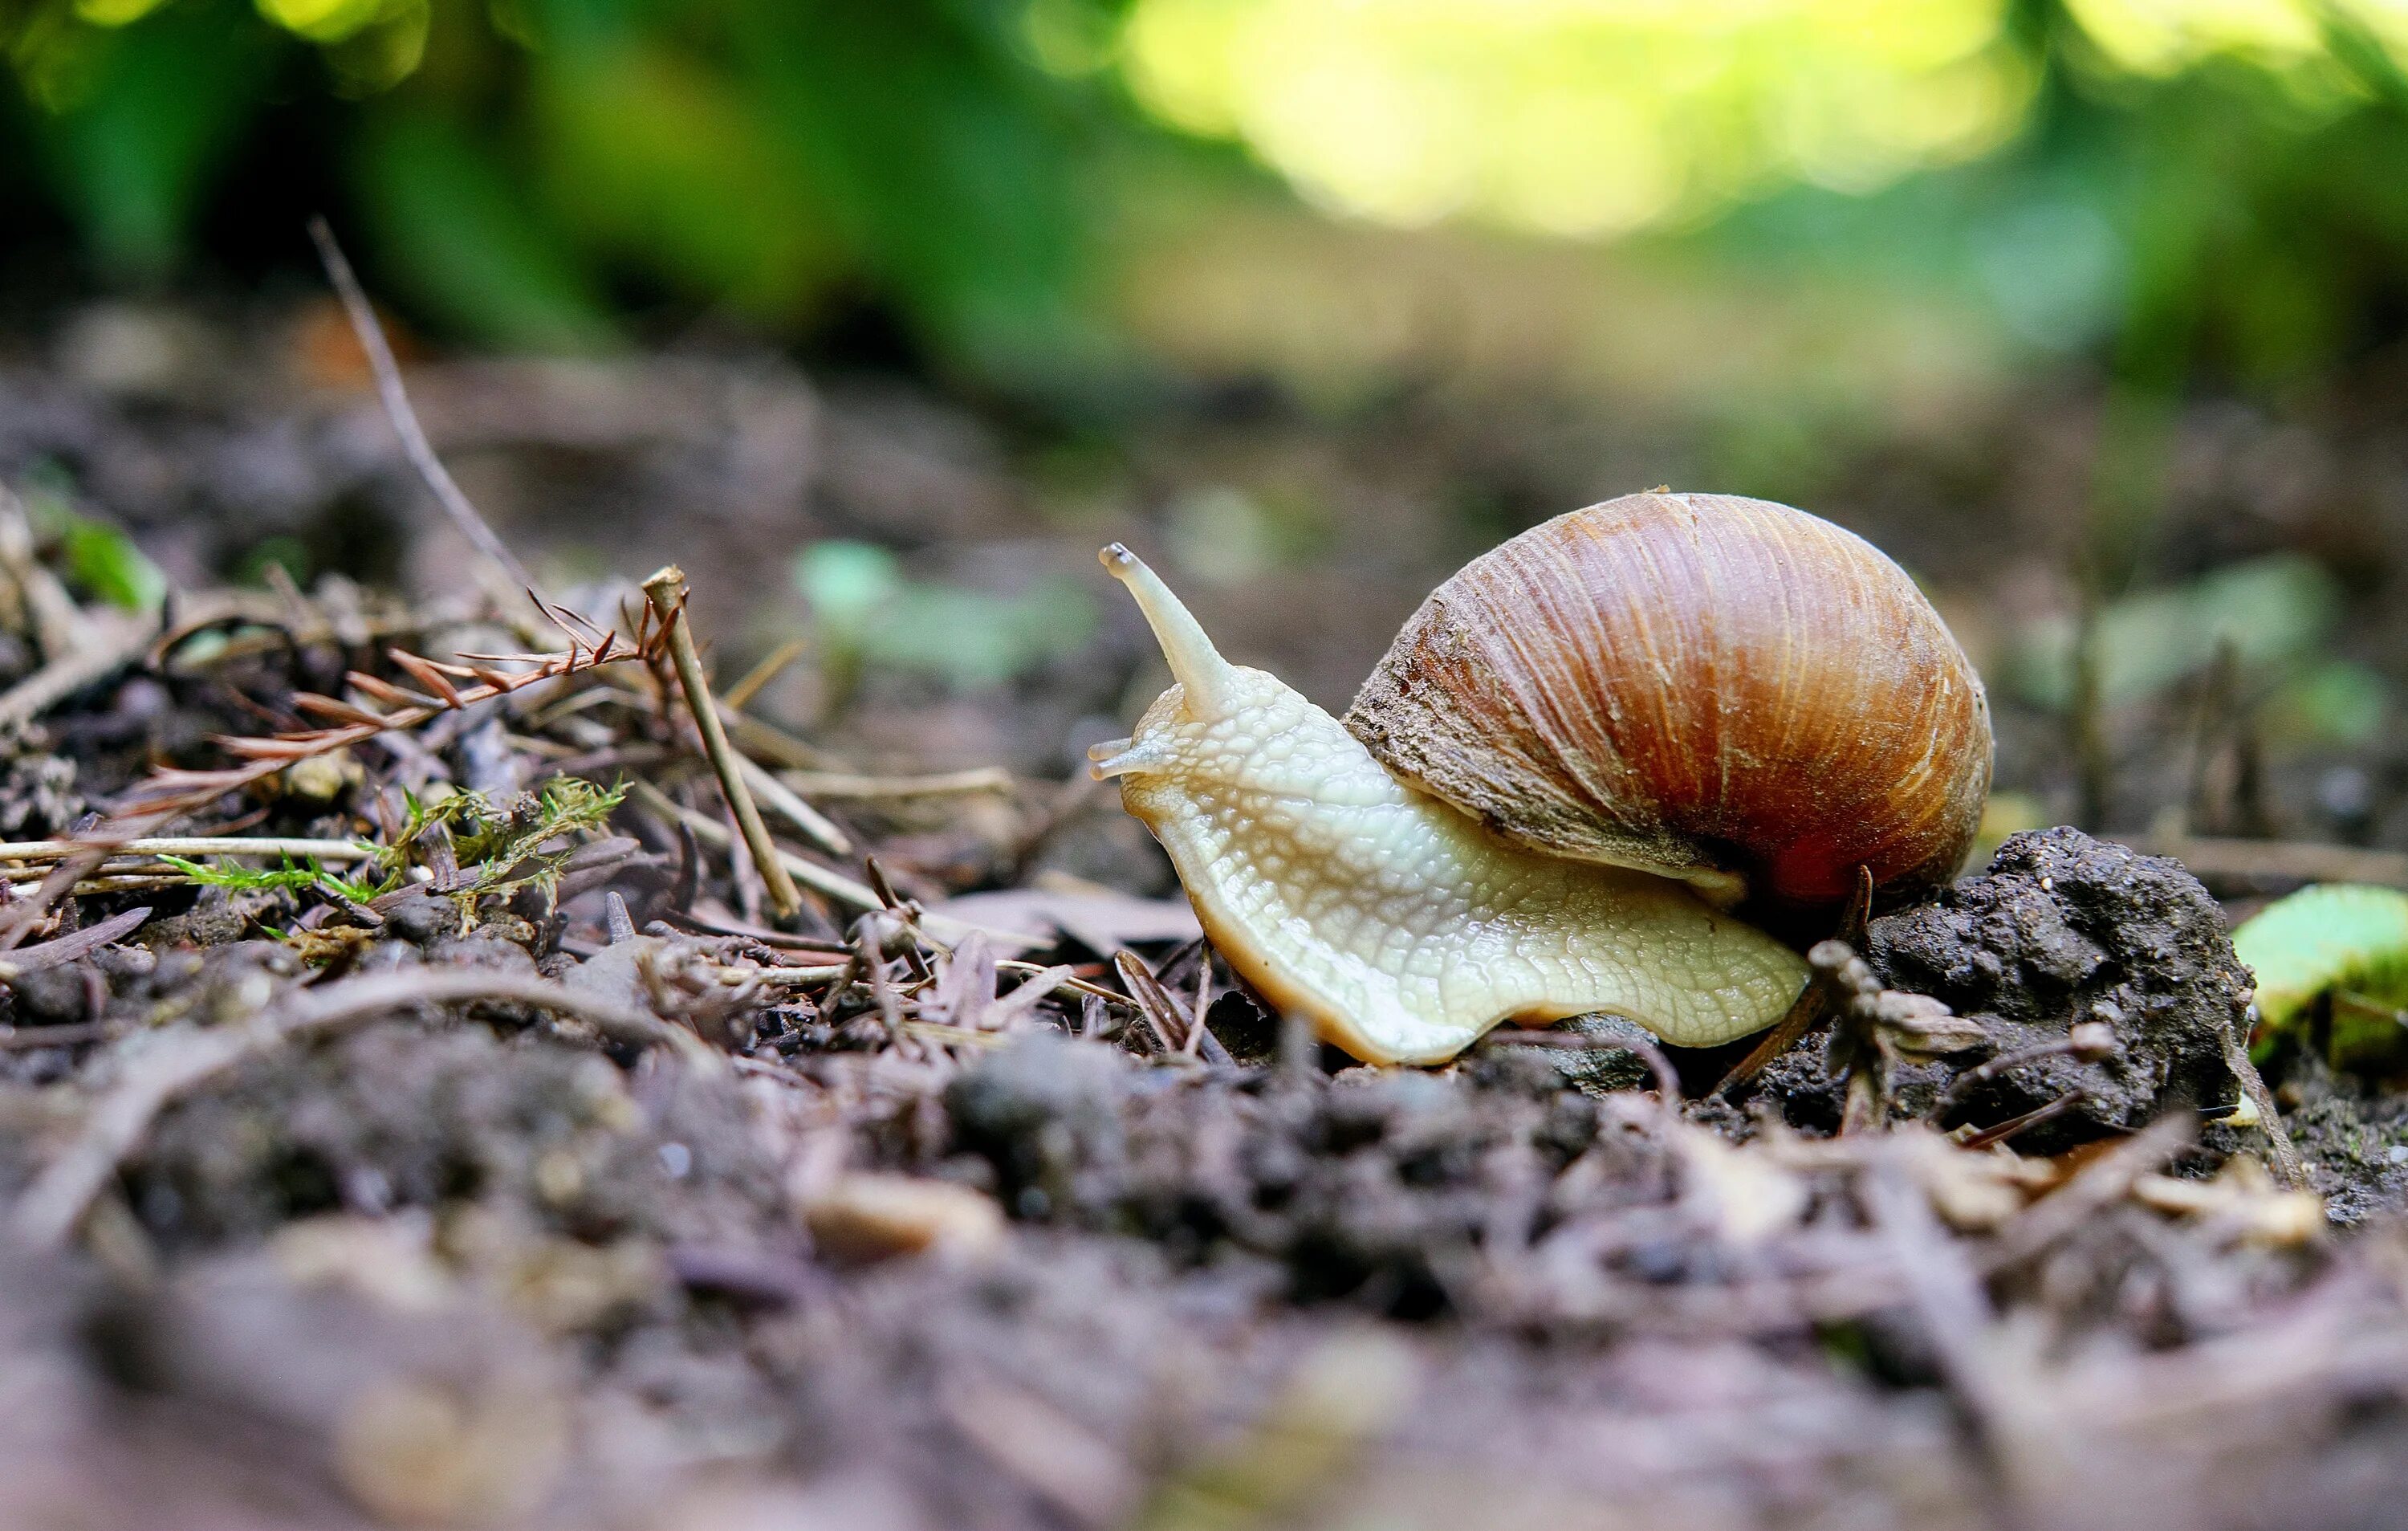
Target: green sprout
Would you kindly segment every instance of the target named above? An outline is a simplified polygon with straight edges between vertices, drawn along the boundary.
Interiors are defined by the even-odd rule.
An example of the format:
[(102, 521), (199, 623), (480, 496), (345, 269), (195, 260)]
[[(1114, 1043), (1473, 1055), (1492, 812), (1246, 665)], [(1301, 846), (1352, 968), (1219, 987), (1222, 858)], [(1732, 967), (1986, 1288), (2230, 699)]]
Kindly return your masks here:
[(452, 891), (466, 906), (487, 896), (506, 896), (530, 885), (548, 891), (555, 886), (574, 845), (545, 851), (548, 843), (584, 832), (601, 830), (624, 797), (625, 787), (604, 788), (581, 778), (559, 776), (503, 805), (475, 792), (459, 792), (428, 803), (412, 796), (407, 802), (405, 825), (393, 848), (406, 859), (422, 841), (438, 831), (450, 838), (457, 864), (474, 870), (468, 884)]
[(365, 903), (386, 890), (398, 877), (374, 888), (327, 871), (313, 857), (297, 862), (288, 856), (278, 868), (263, 869), (228, 866), (213, 868), (175, 855), (162, 855), (159, 859), (197, 884), (242, 891), (295, 890), (313, 889), (329, 893), (353, 903)]

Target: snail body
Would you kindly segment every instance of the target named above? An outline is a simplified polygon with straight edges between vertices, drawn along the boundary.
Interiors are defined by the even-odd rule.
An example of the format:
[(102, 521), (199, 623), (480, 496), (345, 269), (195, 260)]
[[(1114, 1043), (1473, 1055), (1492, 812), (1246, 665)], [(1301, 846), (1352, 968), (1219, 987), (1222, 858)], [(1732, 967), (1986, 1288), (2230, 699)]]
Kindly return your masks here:
[[(1096, 776), (1119, 778), (1125, 805), (1164, 844), (1214, 946), (1267, 1000), (1367, 1062), (1442, 1062), (1502, 1020), (1540, 1023), (1599, 1009), (1622, 1014), (1675, 1045), (1712, 1046), (1772, 1025), (1796, 1000), (1808, 971), (1795, 951), (1727, 912), (1756, 875), (1775, 896), (1804, 903), (1827, 882), (1809, 857), (1879, 855), (1902, 878), (1962, 858), (1988, 776), (1988, 731), (1977, 680), (1910, 583), (1866, 543), (1802, 537), (1799, 547), (1870, 556), (1897, 577), (1860, 582), (1875, 599), (1911, 596), (1961, 672), (1936, 683), (1907, 666), (1903, 694), (1944, 702), (1865, 701), (1863, 686), (1839, 686), (1838, 706), (1856, 715), (1826, 725), (1774, 718), (1750, 742), (1744, 713), (1769, 697), (1802, 706), (1823, 698), (1847, 667), (1809, 663), (1790, 615), (1752, 630), (1712, 577), (1673, 589), (1661, 578), (1700, 521), (1731, 522), (1712, 497), (1643, 496), (1665, 508), (1634, 517), (1627, 499), (1556, 519), (1466, 568), (1410, 624), (1343, 723), (1264, 672), (1229, 664), (1159, 577), (1117, 544), (1102, 556), (1153, 626), (1176, 680), (1125, 739), (1092, 750)], [(1928, 715), (1951, 723), (1968, 700), (1978, 729), (1978, 771), (1959, 736), (1929, 744), (1899, 828), (1865, 824), (1867, 792), (1801, 787), (1764, 814), (1773, 832), (1750, 828), (1729, 793), (1769, 758), (1793, 773), (1867, 769), (1852, 743), (1885, 739), (1913, 765)], [(1603, 620), (1578, 608), (1666, 601), (1670, 628)], [(1688, 707), (1640, 695), (1648, 686), (1693, 685), (1701, 672), (1720, 698)], [(1654, 556), (1598, 560), (1598, 537), (1666, 541)], [(1617, 801), (1651, 771), (1678, 789), (1641, 804)], [(1784, 516), (1843, 534), (1799, 512), (1735, 513), (1759, 527), (1792, 530)], [(1727, 672), (1769, 656), (1787, 669), (1770, 679)], [(1773, 568), (1779, 585), (1818, 572)], [(1728, 760), (1681, 759), (1712, 746)], [(1654, 576), (1616, 586), (1627, 567)]]

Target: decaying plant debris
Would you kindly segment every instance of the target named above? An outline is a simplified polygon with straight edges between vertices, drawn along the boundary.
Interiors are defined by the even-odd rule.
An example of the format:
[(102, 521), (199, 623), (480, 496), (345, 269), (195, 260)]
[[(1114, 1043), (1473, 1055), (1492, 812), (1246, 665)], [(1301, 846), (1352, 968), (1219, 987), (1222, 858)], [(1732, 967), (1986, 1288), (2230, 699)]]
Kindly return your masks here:
[[(2394, 1524), (2408, 1479), (2408, 1150), (2385, 1093), (2286, 1060), (2266, 1097), (2247, 1066), (2245, 989), (2212, 900), (2180, 867), (2063, 830), (2012, 839), (1987, 873), (1816, 950), (1823, 1019), (1750, 1078), (1732, 1054), (1671, 1057), (1609, 1018), (1495, 1037), (1444, 1072), (1355, 1069), (1265, 1017), (1192, 938), (1179, 905), (1034, 878), (1009, 845), (952, 883), (1000, 885), (957, 903), (924, 872), (928, 794), (991, 791), (994, 778), (865, 778), (744, 708), (756, 684), (720, 677), (716, 743), (653, 602), (538, 611), (508, 597), (409, 608), (348, 587), (182, 597), (160, 631), (101, 620), (22, 558), (10, 567), (34, 665), (0, 701), (16, 744), (0, 789), (7, 1025), (0, 1043), (0, 1524), (628, 1526), (2210, 1526)], [(778, 923), (764, 844), (800, 905)]]

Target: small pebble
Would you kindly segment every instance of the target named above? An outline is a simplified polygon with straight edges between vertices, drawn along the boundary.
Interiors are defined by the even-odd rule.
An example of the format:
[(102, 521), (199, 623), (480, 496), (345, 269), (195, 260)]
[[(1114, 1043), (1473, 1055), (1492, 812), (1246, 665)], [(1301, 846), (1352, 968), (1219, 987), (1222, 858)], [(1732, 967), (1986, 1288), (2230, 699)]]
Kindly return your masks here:
[(802, 1208), (805, 1221), (823, 1251), (838, 1259), (864, 1263), (937, 1249), (970, 1256), (982, 1255), (1000, 1243), (1005, 1230), (1001, 1208), (989, 1197), (971, 1188), (941, 1180), (889, 1174), (853, 1173), (842, 1176)]

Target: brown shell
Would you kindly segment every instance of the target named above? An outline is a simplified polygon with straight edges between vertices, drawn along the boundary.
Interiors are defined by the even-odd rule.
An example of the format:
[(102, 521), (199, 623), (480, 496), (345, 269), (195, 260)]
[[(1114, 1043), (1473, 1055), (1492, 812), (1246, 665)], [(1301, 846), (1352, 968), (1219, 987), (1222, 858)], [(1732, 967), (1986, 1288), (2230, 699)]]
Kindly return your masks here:
[(1981, 680), (1931, 605), (1899, 567), (1860, 537), (1779, 503), (1734, 497), (1647, 493), (1560, 515), (1474, 560), (1427, 598), (1362, 689), (1343, 721), (1393, 772), (1528, 845), (1580, 859), (1670, 869), (1710, 866), (1740, 874), (1752, 895), (1799, 906), (1840, 902), (1864, 863), (1885, 895), (1949, 879), (1970, 848), (1988, 787), (1994, 747)]

